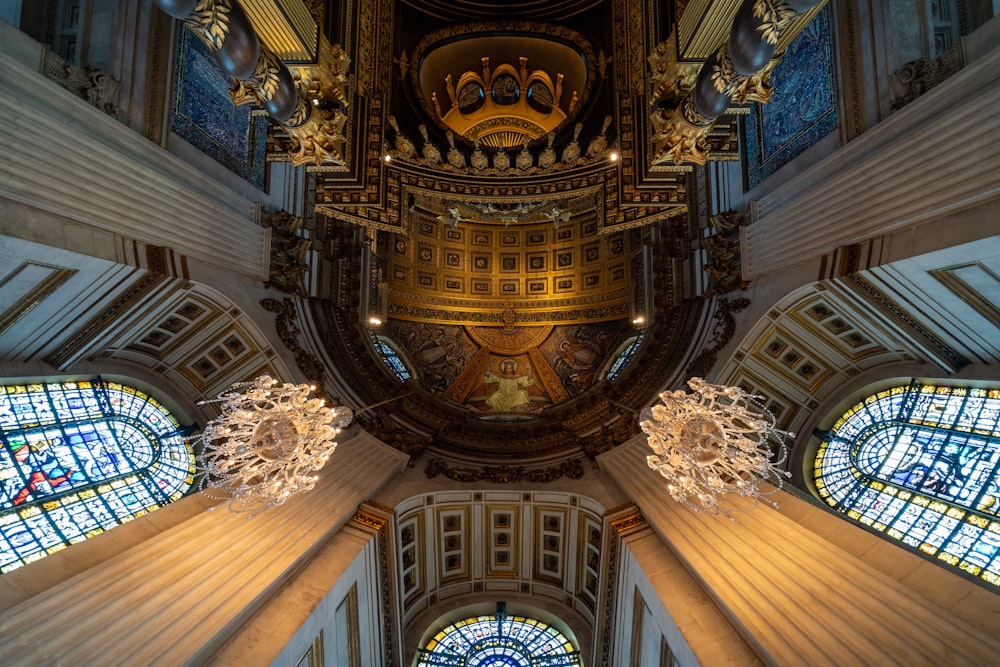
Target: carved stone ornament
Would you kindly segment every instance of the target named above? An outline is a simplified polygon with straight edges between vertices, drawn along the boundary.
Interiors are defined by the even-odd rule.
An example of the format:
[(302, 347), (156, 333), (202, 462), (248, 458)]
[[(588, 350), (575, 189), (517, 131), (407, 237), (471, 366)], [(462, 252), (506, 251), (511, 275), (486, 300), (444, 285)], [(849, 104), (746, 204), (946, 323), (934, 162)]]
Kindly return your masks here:
[(740, 80), (733, 83), (730, 89), (731, 99), (740, 104), (746, 104), (750, 102), (757, 102), (763, 104), (768, 103), (775, 91), (771, 80), (774, 69), (781, 63), (783, 53), (772, 59), (765, 68), (748, 77), (744, 77)]
[(727, 211), (708, 219), (713, 232), (710, 236), (703, 238), (701, 242), (706, 254), (704, 269), (708, 277), (708, 285), (703, 296), (709, 297), (746, 289), (749, 283), (742, 279), (740, 240), (740, 227), (746, 224), (748, 218), (743, 212)]
[[(345, 164), (344, 150), (347, 140), (342, 131), (348, 119), (344, 112), (348, 105), (347, 92), (347, 70), (350, 60), (339, 45), (332, 45), (323, 37), (320, 47), (320, 61), (315, 65), (295, 67), (293, 75), (298, 96), (295, 109), (291, 116), (279, 123), (290, 139), (289, 153), (291, 162), (297, 166), (303, 164)], [(260, 59), (252, 77), (244, 81), (234, 80), (234, 87), (230, 94), (236, 105), (249, 103), (265, 106), (279, 90), (281, 70), (284, 66), (273, 53), (262, 47)]]
[(348, 117), (338, 109), (331, 112), (315, 109), (306, 122), (296, 126), (282, 125), (292, 141), (292, 149), (290, 153), (291, 162), (296, 166), (308, 163), (319, 165), (326, 163), (341, 165), (345, 164), (344, 149), (347, 142), (343, 130)]
[(104, 70), (88, 67), (80, 68), (73, 65), (46, 47), (44, 59), (44, 75), (100, 110), (112, 116), (117, 116), (120, 87), (120, 83)]
[(506, 484), (513, 483), (530, 483), (549, 482), (559, 478), (580, 479), (584, 474), (584, 468), (580, 459), (567, 461), (560, 464), (542, 469), (527, 469), (522, 466), (486, 466), (482, 468), (452, 467), (443, 459), (431, 459), (424, 471), (429, 479), (442, 475), (458, 482), (489, 482)]
[(307, 99), (317, 101), (321, 107), (334, 103), (346, 109), (349, 105), (348, 88), (349, 82), (348, 73), (351, 60), (339, 44), (330, 44), (326, 37), (321, 35), (318, 64), (313, 65), (291, 66), (300, 94)]
[(700, 67), (699, 63), (678, 63), (676, 59), (676, 35), (672, 32), (666, 41), (658, 43), (647, 58), (650, 69), (648, 80), (652, 91), (649, 98), (650, 106), (655, 106), (662, 101), (683, 97), (692, 89)]
[(709, 149), (706, 142), (707, 135), (711, 132), (713, 124), (697, 125), (689, 121), (679, 108), (665, 114), (661, 111), (655, 111), (650, 117), (655, 130), (651, 138), (653, 145), (653, 164), (671, 163), (677, 165), (687, 162), (695, 163), (700, 165), (705, 163), (709, 157)]
[(965, 63), (961, 49), (956, 47), (946, 51), (940, 56), (933, 60), (919, 59), (907, 63), (890, 75), (888, 79), (891, 97), (891, 107), (894, 111), (900, 109), (931, 89), (963, 67)]
[(285, 210), (275, 212), (265, 211), (262, 217), (264, 225), (271, 228), (271, 245), (269, 278), (265, 285), (295, 296), (306, 297), (306, 277), (309, 267), (307, 257), (313, 241), (300, 236), (304, 218), (292, 215)]

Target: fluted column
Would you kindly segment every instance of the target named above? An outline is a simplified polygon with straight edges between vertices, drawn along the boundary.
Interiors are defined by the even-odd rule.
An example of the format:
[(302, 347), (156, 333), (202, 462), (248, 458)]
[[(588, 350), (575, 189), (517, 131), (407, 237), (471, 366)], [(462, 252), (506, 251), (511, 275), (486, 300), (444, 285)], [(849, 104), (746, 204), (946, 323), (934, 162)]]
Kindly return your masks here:
[[(751, 279), (821, 256), (840, 247), (942, 219), (965, 210), (1000, 201), (1000, 152), (996, 145), (1000, 123), (1000, 48), (995, 49), (816, 165), (760, 199), (756, 205), (756, 222), (746, 227), (743, 279)], [(984, 237), (998, 232), (1000, 225), (993, 216), (986, 216), (978, 227)]]
[(647, 522), (701, 582), (707, 592), (768, 664), (821, 666), (942, 664), (976, 666), (999, 663), (1000, 640), (970, 627), (949, 613), (770, 507), (762, 505), (752, 511), (737, 515), (737, 524), (723, 517), (696, 513), (668, 498), (661, 477), (647, 466), (646, 457), (651, 451), (641, 436), (597, 458), (600, 466), (639, 507)]
[(353, 516), (358, 506), (405, 466), (407, 456), (363, 432), (340, 445), (327, 465), (316, 488), (250, 520), (223, 508), (207, 511), (66, 582), (15, 607), (0, 615), (0, 665), (64, 664), (69, 665), (165, 665), (200, 664), (217, 651), (232, 634)]
[(266, 231), (256, 223), (257, 205), (211, 179), (35, 72), (5, 53), (0, 52), (0, 143), (0, 202), (7, 200), (130, 239), (175, 250), (181, 254), (257, 278), (266, 277)]

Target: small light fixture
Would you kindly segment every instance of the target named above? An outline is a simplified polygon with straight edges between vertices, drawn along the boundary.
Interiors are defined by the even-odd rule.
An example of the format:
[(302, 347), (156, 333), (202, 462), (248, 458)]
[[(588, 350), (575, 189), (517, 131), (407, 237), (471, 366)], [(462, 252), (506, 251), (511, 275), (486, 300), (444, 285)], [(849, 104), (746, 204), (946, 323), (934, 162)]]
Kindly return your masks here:
[(386, 153), (384, 156), (384, 161), (387, 163), (391, 162), (392, 158), (390, 154)]
[(609, 155), (609, 158), (611, 162), (617, 162), (619, 158), (619, 154), (615, 151), (611, 151)]
[(369, 317), (369, 322), (372, 326), (376, 327), (381, 326), (382, 322), (379, 318), (375, 317)]
[(632, 320), (633, 325), (637, 326), (641, 326), (645, 321), (644, 317), (641, 315), (639, 315)]

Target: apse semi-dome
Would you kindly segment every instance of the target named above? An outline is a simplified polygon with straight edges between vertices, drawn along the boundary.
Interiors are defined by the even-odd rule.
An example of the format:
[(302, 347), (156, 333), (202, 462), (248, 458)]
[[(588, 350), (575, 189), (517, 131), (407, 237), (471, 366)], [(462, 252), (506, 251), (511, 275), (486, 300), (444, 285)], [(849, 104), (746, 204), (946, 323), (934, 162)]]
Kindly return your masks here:
[(567, 28), (529, 22), (479, 23), (436, 31), (419, 40), (406, 60), (411, 63), (410, 84), (427, 117), (457, 138), (494, 148), (511, 148), (542, 141), (551, 132), (558, 132), (575, 118), (587, 100), (597, 74), (597, 58), (589, 41), (580, 34)]

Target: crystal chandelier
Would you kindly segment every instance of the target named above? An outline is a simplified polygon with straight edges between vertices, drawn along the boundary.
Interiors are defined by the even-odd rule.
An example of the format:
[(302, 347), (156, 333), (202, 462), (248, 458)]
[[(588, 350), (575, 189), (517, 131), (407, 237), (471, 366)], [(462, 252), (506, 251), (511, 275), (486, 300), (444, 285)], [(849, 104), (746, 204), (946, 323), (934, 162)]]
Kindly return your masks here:
[[(776, 428), (774, 416), (753, 397), (740, 388), (710, 384), (699, 378), (691, 378), (688, 383), (694, 393), (679, 391), (660, 393), (661, 403), (643, 411), (641, 425), (655, 454), (647, 457), (648, 465), (666, 478), (668, 491), (674, 500), (685, 504), (696, 511), (729, 516), (731, 510), (719, 504), (723, 496), (734, 494), (754, 499), (752, 510), (761, 500), (776, 507), (776, 503), (764, 497), (775, 492), (791, 474), (779, 468), (787, 458), (788, 451), (785, 440), (795, 434)], [(776, 488), (766, 491), (757, 488), (761, 481), (770, 481)], [(774, 441), (777, 450), (773, 458), (767, 441)]]
[[(345, 407), (327, 408), (321, 399), (309, 397), (316, 388), (303, 384), (281, 384), (265, 375), (251, 381), (234, 384), (216, 398), (198, 404), (221, 403), (221, 414), (207, 424), (199, 439), (202, 445), (200, 460), (202, 471), (201, 487), (209, 497), (227, 499), (230, 511), (249, 512), (251, 517), (285, 502), (290, 496), (311, 490), (319, 477), (314, 473), (322, 468), (338, 444), (333, 439), (352, 419), (352, 411)], [(216, 495), (215, 490), (222, 490), (226, 495)]]

